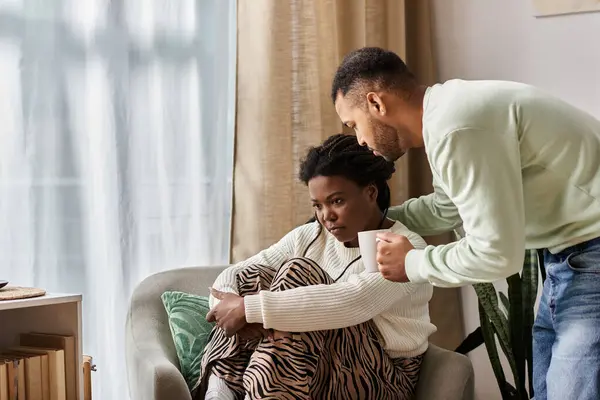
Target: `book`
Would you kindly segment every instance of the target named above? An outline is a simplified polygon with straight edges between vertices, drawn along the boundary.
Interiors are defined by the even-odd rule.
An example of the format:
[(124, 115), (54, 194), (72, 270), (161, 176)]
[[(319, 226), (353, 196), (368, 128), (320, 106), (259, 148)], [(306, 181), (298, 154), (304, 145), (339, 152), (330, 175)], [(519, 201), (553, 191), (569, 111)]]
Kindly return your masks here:
[(8, 396), (9, 400), (26, 400), (25, 371), (25, 364), (24, 360), (13, 356), (3, 355), (0, 354), (0, 362), (4, 362), (7, 366), (8, 392)]
[(43, 400), (43, 392), (41, 356), (32, 354), (2, 350), (0, 355), (20, 360), (24, 362), (24, 375), (25, 395), (27, 399), (34, 399)]
[(78, 400), (78, 378), (81, 371), (77, 371), (77, 353), (74, 336), (39, 333), (22, 333), (20, 336), (20, 346), (43, 348), (60, 350), (64, 351), (65, 378), (66, 396), (66, 400)]
[(0, 400), (9, 400), (8, 375), (8, 368), (7, 364), (3, 361), (0, 361)]
[(66, 390), (65, 369), (64, 350), (60, 350), (47, 348), (39, 348), (33, 347), (20, 346), (9, 348), (9, 350), (42, 355), (42, 379), (44, 388), (43, 399), (54, 400), (66, 400)]

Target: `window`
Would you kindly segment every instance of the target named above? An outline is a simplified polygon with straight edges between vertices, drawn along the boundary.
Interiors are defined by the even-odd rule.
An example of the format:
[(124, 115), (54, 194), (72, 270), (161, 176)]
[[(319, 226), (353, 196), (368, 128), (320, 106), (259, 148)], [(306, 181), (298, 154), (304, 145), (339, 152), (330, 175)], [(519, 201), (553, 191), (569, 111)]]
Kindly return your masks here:
[(193, 265), (222, 264), (228, 262), (232, 179), (235, 93), (235, 1), (211, 0), (6, 0), (0, 3), (0, 74), (2, 81), (0, 112), (0, 277), (18, 285), (42, 287), (50, 292), (76, 292), (84, 295), (83, 324), (83, 352), (93, 356), (101, 372), (95, 373), (94, 396), (101, 399), (128, 397), (124, 363), (124, 322), (131, 290), (145, 277), (160, 270)]

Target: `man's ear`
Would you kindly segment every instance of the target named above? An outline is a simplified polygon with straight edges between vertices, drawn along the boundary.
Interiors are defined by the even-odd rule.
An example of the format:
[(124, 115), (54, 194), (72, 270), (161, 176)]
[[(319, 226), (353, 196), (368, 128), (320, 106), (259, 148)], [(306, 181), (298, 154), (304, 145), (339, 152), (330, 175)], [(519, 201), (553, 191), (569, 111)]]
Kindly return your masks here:
[(367, 102), (370, 113), (374, 116), (381, 117), (385, 116), (386, 110), (385, 105), (383, 100), (380, 95), (374, 92), (368, 92), (367, 95)]

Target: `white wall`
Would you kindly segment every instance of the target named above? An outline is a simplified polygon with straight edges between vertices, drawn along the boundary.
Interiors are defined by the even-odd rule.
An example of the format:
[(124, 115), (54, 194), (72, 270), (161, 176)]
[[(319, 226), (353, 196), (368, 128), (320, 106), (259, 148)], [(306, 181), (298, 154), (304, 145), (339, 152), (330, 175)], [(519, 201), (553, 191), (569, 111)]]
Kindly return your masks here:
[[(432, 0), (434, 8), (434, 33), (439, 72), (441, 81), (453, 78), (474, 79), (500, 79), (524, 82), (538, 86), (576, 105), (600, 118), (600, 13), (593, 13), (541, 18), (535, 18), (531, 0)], [(471, 354), (476, 373), (476, 385), (477, 399), (488, 400), (500, 399), (497, 386), (485, 350), (482, 346)], [(472, 288), (463, 288), (463, 305), (465, 332), (471, 332), (479, 325), (476, 298)]]

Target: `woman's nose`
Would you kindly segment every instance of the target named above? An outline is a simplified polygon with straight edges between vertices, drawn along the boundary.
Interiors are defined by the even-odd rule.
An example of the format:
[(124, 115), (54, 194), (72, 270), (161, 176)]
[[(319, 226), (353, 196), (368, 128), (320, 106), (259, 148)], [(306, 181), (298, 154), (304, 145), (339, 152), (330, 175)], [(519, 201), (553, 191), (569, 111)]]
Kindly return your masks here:
[(325, 209), (323, 212), (323, 218), (328, 221), (333, 221), (337, 220), (337, 215), (331, 210)]

